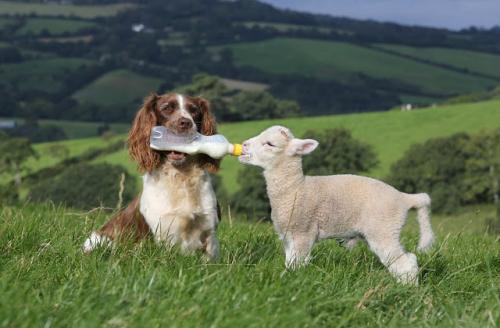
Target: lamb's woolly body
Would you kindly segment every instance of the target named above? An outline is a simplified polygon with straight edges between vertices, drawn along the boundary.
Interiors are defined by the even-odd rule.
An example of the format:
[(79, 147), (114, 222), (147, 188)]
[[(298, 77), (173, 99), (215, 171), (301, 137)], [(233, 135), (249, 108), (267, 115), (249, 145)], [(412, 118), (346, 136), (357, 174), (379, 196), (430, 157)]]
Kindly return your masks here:
[[(357, 239), (365, 239), (371, 248), (379, 257), (381, 261), (396, 277), (404, 282), (416, 282), (418, 269), (415, 255), (405, 252), (399, 241), (401, 230), (406, 220), (408, 209), (417, 208), (421, 234), (419, 245), (419, 250), (425, 250), (430, 247), (434, 239), (429, 220), (430, 197), (426, 194), (408, 194), (400, 192), (391, 186), (375, 179), (353, 175), (303, 176), (301, 156), (295, 155), (290, 156), (289, 151), (293, 136), (289, 130), (283, 127), (273, 127), (243, 144), (248, 156), (241, 161), (262, 166), (272, 210), (271, 216), (275, 227), (284, 243), (287, 267), (293, 267), (308, 262), (311, 249), (315, 242), (327, 238), (345, 238), (349, 248), (353, 247)], [(276, 146), (270, 149), (264, 147), (269, 141)], [(283, 143), (283, 135), (290, 139)]]

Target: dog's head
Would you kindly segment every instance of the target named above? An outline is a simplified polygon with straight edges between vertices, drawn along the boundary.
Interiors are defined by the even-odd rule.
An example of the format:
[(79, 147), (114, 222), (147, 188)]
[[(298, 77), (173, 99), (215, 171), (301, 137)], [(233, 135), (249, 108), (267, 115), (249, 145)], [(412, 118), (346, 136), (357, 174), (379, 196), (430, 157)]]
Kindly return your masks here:
[[(198, 132), (204, 135), (211, 135), (216, 134), (216, 122), (211, 112), (209, 102), (203, 98), (197, 97), (191, 97), (173, 93), (168, 93), (162, 95), (152, 94), (145, 99), (143, 105), (137, 113), (128, 137), (128, 146), (131, 157), (138, 163), (139, 169), (143, 172), (150, 172), (167, 161), (176, 166), (183, 166), (190, 156), (184, 153), (170, 151), (162, 152), (151, 149), (149, 145), (152, 126), (164, 126), (178, 134), (187, 136)], [(219, 166), (219, 161), (199, 153), (196, 157), (201, 167), (210, 172), (216, 172)]]

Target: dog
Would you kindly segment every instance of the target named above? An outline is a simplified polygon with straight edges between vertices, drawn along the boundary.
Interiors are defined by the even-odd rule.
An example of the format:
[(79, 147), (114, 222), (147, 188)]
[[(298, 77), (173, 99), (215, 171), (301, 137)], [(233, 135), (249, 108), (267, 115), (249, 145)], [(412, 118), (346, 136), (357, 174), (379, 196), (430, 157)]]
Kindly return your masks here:
[(219, 244), (216, 233), (220, 212), (208, 172), (213, 173), (219, 169), (220, 162), (203, 154), (190, 155), (172, 151), (157, 151), (150, 148), (149, 143), (152, 126), (164, 126), (182, 136), (190, 136), (197, 132), (206, 135), (216, 134), (216, 121), (211, 111), (209, 102), (203, 98), (171, 93), (161, 95), (152, 94), (144, 100), (144, 104), (137, 113), (128, 137), (128, 148), (131, 158), (137, 162), (139, 170), (144, 173), (142, 192), (123, 210), (114, 216), (98, 230), (93, 232), (83, 245), (83, 251), (87, 254), (100, 245), (109, 244), (127, 235), (137, 242), (151, 234), (158, 243), (171, 246), (178, 245), (183, 253), (190, 253), (200, 249), (209, 260), (215, 260), (219, 252)]

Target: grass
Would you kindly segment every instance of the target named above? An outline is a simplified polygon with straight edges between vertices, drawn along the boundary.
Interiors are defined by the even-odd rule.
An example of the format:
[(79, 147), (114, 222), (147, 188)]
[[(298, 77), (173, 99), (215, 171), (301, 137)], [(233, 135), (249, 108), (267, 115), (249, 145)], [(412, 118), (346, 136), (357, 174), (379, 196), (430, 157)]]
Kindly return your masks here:
[[(462, 131), (470, 133), (474, 133), (484, 130), (500, 128), (500, 100), (486, 102), (416, 110), (409, 112), (403, 112), (397, 111), (316, 117), (244, 122), (220, 125), (220, 132), (233, 142), (240, 142), (259, 133), (264, 129), (272, 125), (280, 124), (290, 128), (298, 138), (303, 135), (305, 131), (312, 129), (319, 130), (338, 127), (343, 127), (352, 131), (354, 137), (373, 146), (380, 160), (379, 166), (367, 174), (371, 176), (383, 178), (387, 175), (392, 164), (403, 156), (405, 151), (413, 144), (423, 142), (431, 138), (446, 136)], [(229, 157), (223, 160), (221, 174), (225, 186), (230, 193), (237, 191), (239, 187), (236, 181), (237, 174), (242, 167), (235, 158)], [(134, 163), (130, 162), (126, 150), (98, 158), (96, 162), (106, 162), (124, 166), (133, 174), (137, 174)], [(96, 139), (78, 141), (82, 146), (86, 144), (97, 146)], [(44, 149), (40, 148), (41, 160), (49, 155), (42, 155)]]
[(60, 144), (66, 146), (69, 151), (69, 156), (73, 156), (78, 155), (92, 148), (103, 148), (112, 142), (121, 138), (122, 137), (115, 137), (109, 140), (104, 140), (103, 138), (95, 137), (94, 138), (78, 139), (44, 143), (34, 145), (35, 150), (39, 155), (38, 159), (31, 158), (27, 161), (27, 165), (30, 169), (31, 173), (46, 167), (52, 166), (63, 160), (63, 158), (54, 157), (48, 149), (55, 144)]
[(85, 43), (89, 43), (95, 38), (91, 35), (83, 35), (81, 36), (61, 37), (50, 37), (38, 38), (38, 41), (44, 43), (49, 43), (53, 42), (60, 43), (75, 43), (80, 42)]
[(5, 15), (29, 15), (33, 14), (47, 16), (71, 16), (83, 18), (91, 18), (113, 16), (122, 11), (135, 7), (135, 5), (126, 3), (105, 5), (73, 5), (45, 4), (27, 3), (8, 1), (0, 1), (0, 12)]
[(266, 84), (253, 82), (240, 80), (229, 79), (221, 78), (220, 80), (228, 89), (232, 90), (251, 91), (251, 92), (258, 91), (264, 91), (268, 89), (270, 85)]
[(378, 47), (403, 54), (437, 63), (449, 65), (461, 69), (497, 77), (500, 77), (500, 55), (496, 55), (472, 51), (459, 49), (437, 48), (439, 47), (422, 48), (384, 44), (377, 44)]
[(88, 102), (106, 106), (117, 105), (124, 105), (139, 101), (146, 95), (153, 90), (157, 89), (163, 81), (160, 79), (141, 75), (125, 69), (120, 69), (105, 74), (74, 94), (73, 98), (82, 103)]
[(16, 31), (16, 34), (20, 35), (33, 34), (39, 34), (46, 31), (52, 35), (57, 35), (65, 33), (75, 33), (83, 29), (93, 28), (98, 26), (96, 23), (87, 21), (78, 20), (58, 19), (36, 18), (29, 18), (26, 22), (21, 28)]
[[(235, 327), (311, 327), (324, 326), (347, 327), (397, 327), (401, 326), (424, 327), (497, 327), (500, 323), (500, 248), (497, 239), (484, 234), (474, 234), (465, 229), (457, 233), (438, 232), (438, 243), (431, 253), (417, 255), (421, 270), (419, 287), (404, 286), (397, 284), (366, 246), (359, 246), (350, 253), (331, 241), (324, 242), (315, 248), (311, 265), (294, 271), (286, 271), (280, 244), (270, 224), (252, 224), (224, 219), (218, 231), (221, 247), (221, 257), (217, 263), (207, 264), (198, 256), (182, 256), (176, 251), (159, 246), (149, 240), (137, 246), (125, 244), (112, 250), (101, 249), (87, 256), (81, 255), (80, 246), (89, 232), (104, 221), (105, 217), (95, 212), (85, 214), (48, 205), (38, 206), (28, 204), (21, 208), (3, 208), (0, 214), (0, 311), (3, 326), (25, 327), (40, 326), (70, 326), (74, 327), (111, 326)], [(412, 251), (416, 245), (416, 233), (410, 229), (403, 235), (403, 242)]]
[(322, 33), (330, 33), (333, 29), (325, 27), (320, 27), (305, 25), (294, 24), (276, 23), (263, 22), (251, 21), (247, 21), (249, 22), (237, 23), (249, 28), (256, 28), (254, 27), (263, 28), (268, 28), (276, 30), (280, 32), (301, 31), (312, 31), (316, 30)]
[[(104, 123), (94, 122), (65, 121), (61, 120), (39, 120), (39, 125), (53, 125), (61, 127), (64, 131), (69, 139), (78, 139), (94, 137), (98, 136), (98, 127)], [(111, 132), (115, 134), (122, 134), (127, 133), (130, 127), (130, 124), (120, 123), (110, 123), (109, 126)]]
[(483, 89), (493, 86), (496, 82), (489, 79), (476, 77), (429, 65), (364, 47), (342, 42), (334, 42), (287, 38), (277, 38), (264, 41), (227, 45), (233, 52), (236, 64), (243, 66), (251, 66), (269, 72), (279, 74), (297, 74), (325, 79), (347, 80), (354, 74), (362, 73), (375, 78), (398, 80), (407, 84), (416, 86), (423, 91), (444, 95), (469, 92)]
[(0, 31), (7, 27), (8, 27), (15, 23), (15, 20), (11, 18), (4, 17), (0, 17)]
[(72, 70), (76, 70), (78, 67), (86, 65), (94, 65), (94, 61), (78, 58), (50, 58), (46, 59), (39, 59), (26, 61), (15, 64), (0, 64), (0, 74), (3, 79), (16, 86), (22, 91), (42, 91), (52, 93), (60, 91), (63, 86), (64, 79)]

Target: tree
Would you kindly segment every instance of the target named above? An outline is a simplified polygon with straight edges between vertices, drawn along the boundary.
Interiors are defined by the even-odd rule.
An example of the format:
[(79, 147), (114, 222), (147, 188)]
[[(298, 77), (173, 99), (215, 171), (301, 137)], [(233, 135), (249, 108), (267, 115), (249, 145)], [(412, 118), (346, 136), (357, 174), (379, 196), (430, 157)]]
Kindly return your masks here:
[(470, 189), (464, 182), (467, 176), (467, 169), (466, 162), (471, 158), (470, 137), (464, 133), (459, 133), (448, 137), (431, 139), (422, 144), (413, 145), (404, 155), (402, 159), (393, 164), (387, 181), (402, 191), (410, 193), (426, 192), (431, 194), (433, 210), (440, 212), (453, 212), (460, 206), (477, 202), (478, 198), (477, 192)]
[(488, 132), (484, 132), (472, 137), (467, 149), (472, 154), (466, 163), (467, 173), (464, 182), (467, 184), (468, 194), (479, 195), (486, 199), (485, 202), (490, 202), (495, 206), (496, 212), (496, 219), (491, 218), (486, 222), (490, 231), (500, 233), (500, 202), (499, 198), (500, 162), (500, 129)]
[(193, 96), (200, 96), (210, 101), (213, 110), (218, 119), (223, 120), (231, 120), (232, 115), (229, 111), (228, 102), (228, 89), (220, 80), (217, 76), (209, 75), (204, 73), (200, 73), (193, 76), (191, 84), (177, 88), (176, 91)]
[(26, 168), (25, 163), (30, 157), (36, 158), (37, 154), (34, 149), (33, 149), (29, 140), (24, 138), (10, 138), (4, 134), (0, 134), (0, 171), (13, 176), (15, 185), (18, 193), (21, 185), (22, 179), (21, 177), (23, 172)]
[(257, 167), (249, 166), (245, 166), (238, 174), (237, 181), (240, 187), (240, 190), (236, 192), (232, 198), (231, 206), (234, 212), (241, 214), (246, 215), (247, 219), (270, 219), (270, 214), (271, 210), (268, 197), (267, 196), (265, 180), (262, 174), (262, 169)]
[(265, 119), (289, 117), (298, 116), (300, 113), (300, 108), (296, 102), (287, 100), (281, 100), (277, 99), (267, 92), (263, 91), (242, 91), (235, 95), (232, 99), (230, 106), (232, 112), (237, 113), (241, 120), (250, 120)]
[(330, 129), (321, 132), (310, 130), (304, 134), (304, 138), (310, 138), (319, 141), (319, 147), (313, 153), (303, 158), (303, 166), (305, 174), (314, 175), (323, 175), (349, 173), (356, 174), (368, 171), (373, 168), (378, 164), (378, 160), (372, 146), (354, 139), (350, 131), (342, 128)]
[(30, 189), (29, 197), (34, 201), (51, 201), (64, 204), (68, 206), (83, 209), (89, 209), (100, 206), (115, 208), (120, 199), (120, 184), (123, 173), (125, 176), (125, 182), (122, 197), (123, 203), (129, 202), (135, 196), (137, 188), (137, 183), (135, 179), (129, 175), (123, 167), (109, 164), (82, 164), (84, 163), (71, 166), (58, 175), (41, 181)]
[(48, 154), (49, 154), (53, 157), (58, 158), (64, 160), (68, 158), (70, 154), (70, 151), (68, 147), (63, 144), (59, 143), (52, 143), (47, 149)]

